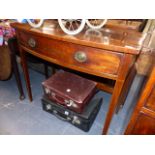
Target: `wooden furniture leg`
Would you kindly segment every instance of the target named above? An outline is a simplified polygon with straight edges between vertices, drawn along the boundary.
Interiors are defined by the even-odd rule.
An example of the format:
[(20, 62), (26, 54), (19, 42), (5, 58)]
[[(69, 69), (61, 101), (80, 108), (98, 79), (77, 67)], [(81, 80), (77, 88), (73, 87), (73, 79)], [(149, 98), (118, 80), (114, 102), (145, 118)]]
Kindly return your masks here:
[(119, 98), (123, 89), (123, 85), (124, 86), (128, 71), (129, 71), (130, 65), (133, 59), (132, 59), (133, 57), (131, 55), (127, 54), (125, 54), (123, 59), (122, 61), (123, 65), (120, 65), (118, 76), (118, 77), (115, 84), (113, 92), (110, 103), (107, 115), (106, 114), (106, 118), (102, 134), (107, 134), (111, 121), (118, 105), (119, 105), (119, 100), (120, 102)]
[(48, 66), (50, 66), (52, 70), (52, 75), (56, 73), (56, 71), (55, 67), (50, 65), (48, 62), (44, 61), (44, 65), (45, 77), (46, 79), (49, 78), (49, 73)]
[(49, 76), (48, 71), (48, 66), (45, 62), (44, 65), (45, 76), (46, 80)]
[(52, 68), (52, 74), (55, 74), (56, 72), (56, 70), (53, 66)]
[(22, 65), (24, 75), (26, 83), (26, 88), (27, 86), (28, 95), (31, 102), (33, 100), (32, 95), (30, 81), (28, 69), (26, 59), (26, 53), (24, 52), (25, 51), (20, 48), (21, 63)]
[(117, 108), (116, 107), (116, 112), (117, 114), (122, 107), (123, 107), (129, 91), (133, 80), (136, 74), (136, 70), (134, 65), (130, 72), (125, 81), (120, 95)]
[(20, 76), (17, 63), (16, 58), (16, 50), (17, 50), (15, 45), (16, 43), (16, 39), (14, 38), (10, 38), (8, 41), (8, 46), (10, 50), (11, 60), (13, 72), (15, 76), (16, 81), (20, 95), (19, 99), (20, 98), (22, 100), (25, 98), (23, 90)]
[(121, 81), (120, 80), (116, 81), (116, 82), (112, 96), (110, 103), (108, 112), (106, 116), (105, 125), (104, 124), (103, 134), (107, 134), (109, 126), (110, 126), (110, 123), (112, 119), (113, 115), (115, 112), (117, 106), (117, 102), (119, 98), (119, 96), (121, 93), (121, 91), (123, 87), (124, 81)]

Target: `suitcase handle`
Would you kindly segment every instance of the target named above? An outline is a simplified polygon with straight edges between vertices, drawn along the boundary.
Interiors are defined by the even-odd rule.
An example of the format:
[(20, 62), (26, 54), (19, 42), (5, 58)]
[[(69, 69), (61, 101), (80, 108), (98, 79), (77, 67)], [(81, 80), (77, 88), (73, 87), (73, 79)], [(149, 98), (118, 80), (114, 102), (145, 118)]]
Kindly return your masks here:
[[(64, 101), (61, 100), (57, 98), (55, 93), (52, 93), (52, 96), (55, 101), (59, 103), (64, 105), (64, 103), (67, 107), (71, 107), (73, 103), (73, 101), (69, 100), (69, 101), (64, 99)], [(62, 99), (63, 99), (63, 98), (62, 97)]]
[(64, 118), (57, 114), (57, 111), (54, 110), (53, 112), (54, 116), (55, 116), (59, 119), (63, 121), (68, 121), (68, 119), (66, 118)]

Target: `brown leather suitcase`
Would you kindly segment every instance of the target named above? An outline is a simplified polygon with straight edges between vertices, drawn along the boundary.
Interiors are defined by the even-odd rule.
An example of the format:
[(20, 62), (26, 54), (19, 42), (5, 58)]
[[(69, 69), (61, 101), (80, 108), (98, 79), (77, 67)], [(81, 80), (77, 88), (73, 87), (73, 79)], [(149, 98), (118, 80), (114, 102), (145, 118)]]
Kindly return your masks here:
[(85, 106), (91, 99), (94, 95), (96, 91), (96, 87), (97, 83), (93, 81), (86, 79), (75, 74), (61, 70), (59, 71), (48, 79), (42, 83), (44, 89), (44, 93), (46, 97), (58, 104), (60, 104), (71, 110), (72, 110), (78, 113), (82, 113), (83, 110)]

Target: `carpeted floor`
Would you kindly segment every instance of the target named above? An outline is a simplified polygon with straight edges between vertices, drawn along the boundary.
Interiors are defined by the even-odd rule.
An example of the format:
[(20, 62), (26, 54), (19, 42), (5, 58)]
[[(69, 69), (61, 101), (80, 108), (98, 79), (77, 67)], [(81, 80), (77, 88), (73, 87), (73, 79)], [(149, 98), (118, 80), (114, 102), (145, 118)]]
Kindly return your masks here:
[[(11, 135), (32, 135), (36, 134), (43, 135), (47, 134), (50, 135), (101, 135), (103, 126), (111, 95), (100, 91), (95, 97), (104, 97), (103, 102), (100, 110), (89, 132), (84, 132), (81, 130), (68, 123), (58, 119), (54, 116), (42, 110), (41, 102), (41, 98), (43, 93), (41, 83), (45, 78), (43, 75), (33, 70), (29, 69), (30, 74), (31, 84), (33, 95), (33, 100), (31, 104), (28, 99), (23, 76), (22, 72), (20, 67), (21, 76), (26, 97), (27, 98), (22, 101), (19, 100), (19, 95), (14, 76), (8, 81), (0, 81), (0, 134)], [(118, 114), (114, 116), (108, 134), (114, 135), (123, 134), (124, 127), (125, 127), (128, 121), (129, 115), (130, 115), (135, 104), (136, 98), (138, 91), (142, 78), (138, 76), (136, 76), (133, 84), (131, 88), (127, 99), (124, 107)]]

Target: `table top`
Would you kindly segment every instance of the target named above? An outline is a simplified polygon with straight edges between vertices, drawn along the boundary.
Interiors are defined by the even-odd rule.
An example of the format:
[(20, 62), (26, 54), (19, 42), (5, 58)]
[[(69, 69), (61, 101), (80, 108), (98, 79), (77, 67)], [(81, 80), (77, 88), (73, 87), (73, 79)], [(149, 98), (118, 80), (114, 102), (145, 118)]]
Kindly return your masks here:
[(95, 30), (89, 29), (86, 25), (82, 32), (74, 36), (65, 34), (61, 29), (58, 24), (57, 20), (45, 20), (45, 21), (42, 27), (38, 28), (32, 28), (30, 25), (21, 23), (11, 23), (11, 26), (15, 28), (16, 29), (31, 33), (50, 38), (73, 43), (82, 45), (89, 46), (102, 49), (115, 51), (118, 52), (134, 54), (139, 54), (143, 46), (144, 40), (145, 40), (147, 35), (143, 33), (137, 31), (133, 29), (119, 27), (117, 26), (107, 25), (99, 30)]

